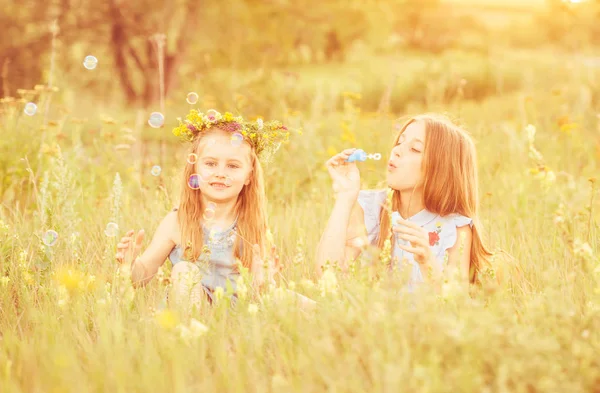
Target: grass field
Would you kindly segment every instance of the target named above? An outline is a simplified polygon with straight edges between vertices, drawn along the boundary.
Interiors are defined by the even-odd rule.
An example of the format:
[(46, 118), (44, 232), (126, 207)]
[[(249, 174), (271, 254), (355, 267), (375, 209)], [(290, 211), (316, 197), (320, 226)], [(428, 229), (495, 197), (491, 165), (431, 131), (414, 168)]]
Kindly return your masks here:
[[(2, 99), (0, 150), (0, 392), (75, 392), (302, 391), (357, 392), (361, 391), (480, 392), (597, 392), (600, 385), (600, 289), (598, 177), (600, 170), (600, 71), (576, 61), (542, 53), (492, 53), (485, 58), (457, 52), (435, 57), (414, 53), (392, 58), (375, 57), (342, 64), (261, 73), (216, 70), (182, 86), (165, 104), (166, 126), (155, 130), (146, 125), (149, 113), (94, 100), (94, 92), (70, 88), (66, 76), (58, 76), (59, 91), (23, 92), (25, 100)], [(315, 280), (312, 257), (332, 205), (331, 184), (322, 163), (334, 152), (352, 145), (387, 156), (397, 116), (425, 111), (446, 112), (463, 123), (476, 140), (479, 155), (481, 214), (486, 239), (493, 249), (503, 249), (516, 259), (520, 273), (498, 261), (495, 274), (504, 276), (500, 287), (487, 284), (468, 299), (446, 284), (441, 294), (421, 293), (409, 298), (396, 295), (403, 278), (374, 277), (371, 269), (357, 267), (345, 276), (337, 272)], [(180, 171), (186, 157), (170, 132), (176, 117), (186, 114), (185, 94), (192, 90), (199, 92), (201, 109), (241, 110), (244, 115), (274, 117), (304, 131), (281, 149), (274, 162), (266, 167), (269, 220), (285, 268), (275, 288), (261, 299), (243, 298), (233, 311), (223, 302), (190, 318), (164, 307), (166, 280), (157, 278), (146, 288), (133, 290), (127, 280), (115, 275), (115, 237), (105, 236), (106, 223), (117, 222), (121, 234), (129, 228), (142, 228), (152, 234), (163, 217), (177, 203)], [(383, 180), (385, 159), (360, 166), (364, 187), (374, 187)], [(300, 311), (280, 288), (291, 288), (319, 302), (315, 312)], [(37, 101), (37, 114), (28, 117), (23, 111), (26, 101)], [(43, 236), (50, 229), (59, 235), (53, 246), (44, 245)], [(160, 177), (150, 175), (154, 164), (162, 166)], [(540, 152), (542, 159), (532, 159), (533, 148)], [(167, 278), (170, 266), (168, 260), (163, 267)]]

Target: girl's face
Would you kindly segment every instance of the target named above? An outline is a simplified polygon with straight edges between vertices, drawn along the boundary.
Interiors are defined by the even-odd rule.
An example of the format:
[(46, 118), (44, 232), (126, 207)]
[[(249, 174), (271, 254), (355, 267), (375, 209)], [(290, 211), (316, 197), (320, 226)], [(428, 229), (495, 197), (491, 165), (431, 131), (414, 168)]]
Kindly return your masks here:
[(196, 165), (196, 172), (200, 177), (199, 181), (200, 191), (211, 201), (225, 201), (237, 198), (244, 186), (249, 184), (252, 170), (251, 159), (251, 148), (248, 143), (233, 140), (230, 133), (222, 132), (215, 132), (205, 137), (200, 143), (198, 158)]
[(387, 170), (387, 182), (389, 187), (399, 191), (413, 190), (416, 185), (418, 189), (422, 184), (422, 164), (426, 131), (424, 122), (420, 121), (414, 121), (409, 124), (399, 138), (397, 145), (392, 149)]

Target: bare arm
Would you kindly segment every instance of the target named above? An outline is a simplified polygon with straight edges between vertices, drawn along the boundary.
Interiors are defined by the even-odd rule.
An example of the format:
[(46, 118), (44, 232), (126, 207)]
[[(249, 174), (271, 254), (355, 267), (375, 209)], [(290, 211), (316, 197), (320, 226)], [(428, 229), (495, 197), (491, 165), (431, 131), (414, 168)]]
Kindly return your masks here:
[(322, 275), (322, 267), (328, 260), (332, 263), (339, 262), (337, 263), (344, 271), (347, 267), (348, 262), (356, 258), (360, 253), (363, 246), (367, 244), (367, 234), (364, 222), (364, 213), (362, 208), (356, 201), (341, 199), (337, 199), (325, 230), (320, 240), (317, 251), (317, 273)]
[[(122, 239), (119, 245), (119, 252), (117, 258), (123, 260), (123, 265), (131, 267), (131, 278), (134, 286), (142, 286), (147, 284), (157, 272), (160, 266), (164, 263), (175, 244), (173, 234), (178, 234), (177, 216), (177, 212), (169, 212), (159, 225), (152, 239), (150, 244), (146, 249), (139, 257), (137, 256), (141, 250), (141, 244), (143, 240), (144, 234), (143, 230), (139, 231), (134, 246), (130, 236), (135, 232), (132, 230), (127, 233), (129, 236)], [(120, 252), (121, 258), (118, 257)]]

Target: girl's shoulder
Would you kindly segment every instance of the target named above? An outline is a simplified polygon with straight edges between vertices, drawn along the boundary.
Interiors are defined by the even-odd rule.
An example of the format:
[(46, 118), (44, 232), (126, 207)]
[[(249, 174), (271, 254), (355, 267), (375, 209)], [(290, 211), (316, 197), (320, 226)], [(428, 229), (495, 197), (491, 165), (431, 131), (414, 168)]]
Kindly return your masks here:
[(435, 221), (426, 227), (429, 233), (430, 245), (432, 246), (437, 245), (441, 246), (441, 251), (445, 251), (453, 247), (456, 243), (458, 236), (458, 228), (467, 226), (473, 227), (473, 219), (457, 213), (453, 213), (445, 216), (437, 216)]
[(364, 211), (366, 209), (371, 210), (374, 206), (378, 210), (380, 210), (387, 197), (387, 189), (366, 189), (364, 190), (360, 190), (357, 200), (359, 204), (362, 206)]
[(358, 195), (357, 201), (363, 210), (364, 214), (364, 222), (366, 231), (367, 231), (369, 243), (373, 244), (376, 243), (378, 236), (380, 224), (380, 214), (382, 207), (386, 200), (387, 196), (387, 189), (369, 189), (367, 190), (361, 190)]

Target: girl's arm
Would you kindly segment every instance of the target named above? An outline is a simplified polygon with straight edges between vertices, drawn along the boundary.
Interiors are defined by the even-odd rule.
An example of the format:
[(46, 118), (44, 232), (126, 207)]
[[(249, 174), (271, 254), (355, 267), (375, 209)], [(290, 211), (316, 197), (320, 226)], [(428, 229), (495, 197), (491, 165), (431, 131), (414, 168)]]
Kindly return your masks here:
[(367, 234), (364, 222), (364, 213), (362, 208), (355, 200), (338, 198), (335, 203), (334, 207), (326, 228), (320, 240), (317, 251), (317, 273), (322, 275), (322, 267), (328, 261), (332, 263), (338, 262), (342, 270), (346, 270), (348, 262), (354, 259), (360, 254), (362, 246), (367, 244)]
[(455, 244), (451, 248), (447, 250), (448, 254), (448, 269), (451, 274), (450, 270), (458, 271), (458, 277), (462, 283), (469, 284), (469, 275), (471, 258), (472, 236), (472, 228), (468, 225), (457, 228), (457, 239)]
[[(130, 266), (131, 272), (131, 278), (134, 286), (142, 286), (147, 284), (157, 272), (160, 266), (164, 263), (175, 244), (172, 235), (178, 233), (177, 216), (177, 212), (169, 212), (159, 225), (152, 239), (150, 244), (142, 254), (138, 258), (137, 255), (141, 249), (141, 245), (144, 235), (143, 229), (139, 232), (136, 238), (135, 245), (131, 245), (131, 237), (122, 239), (120, 244), (126, 247), (119, 247), (121, 255), (127, 257), (122, 266)], [(128, 234), (134, 234), (131, 230)]]

